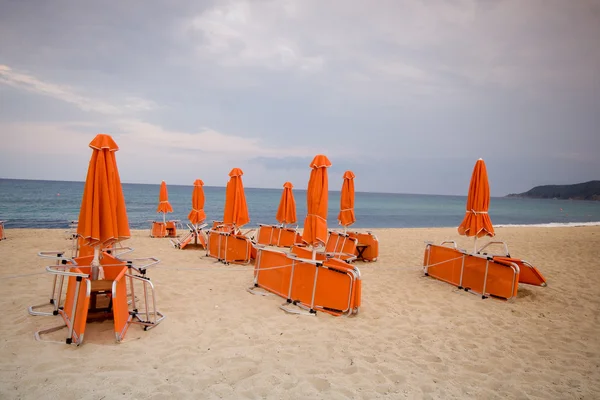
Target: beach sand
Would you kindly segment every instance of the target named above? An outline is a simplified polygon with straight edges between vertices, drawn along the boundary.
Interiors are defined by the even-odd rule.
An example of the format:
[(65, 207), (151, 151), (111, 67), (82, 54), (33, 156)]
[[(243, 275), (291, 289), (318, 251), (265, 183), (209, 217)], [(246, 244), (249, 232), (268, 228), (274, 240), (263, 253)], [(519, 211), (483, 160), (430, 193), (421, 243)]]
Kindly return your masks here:
[[(520, 285), (517, 299), (507, 301), (480, 298), (422, 274), (424, 241), (456, 240), (461, 248), (472, 249), (472, 239), (460, 237), (453, 228), (433, 229), (374, 229), (380, 240), (380, 260), (374, 263), (357, 263), (363, 277), (362, 306), (357, 317), (335, 317), (322, 313), (312, 317), (286, 314), (278, 308), (283, 298), (254, 296), (245, 291), (252, 283), (252, 269), (220, 265), (200, 250), (175, 250), (166, 239), (151, 239), (146, 231), (133, 231), (132, 238), (123, 244), (135, 247), (134, 257), (156, 256), (162, 263), (148, 273), (157, 288), (158, 307), (167, 317), (157, 328), (146, 332), (138, 325), (131, 326), (123, 343), (115, 343), (111, 321), (88, 324), (83, 346), (37, 342), (33, 332), (60, 324), (60, 317), (29, 316), (26, 307), (48, 301), (52, 282), (49, 274), (40, 274), (49, 263), (37, 257), (37, 251), (67, 249), (71, 244), (62, 230), (7, 229), (8, 240), (0, 242), (0, 308), (3, 314), (0, 329), (0, 399), (111, 399), (120, 398), (343, 399), (402, 398), (467, 399), (599, 399), (600, 391), (600, 227), (536, 228), (497, 228), (497, 239), (506, 241), (513, 256), (524, 258), (539, 268), (548, 280), (548, 288)], [(56, 337), (64, 341), (65, 330)]]

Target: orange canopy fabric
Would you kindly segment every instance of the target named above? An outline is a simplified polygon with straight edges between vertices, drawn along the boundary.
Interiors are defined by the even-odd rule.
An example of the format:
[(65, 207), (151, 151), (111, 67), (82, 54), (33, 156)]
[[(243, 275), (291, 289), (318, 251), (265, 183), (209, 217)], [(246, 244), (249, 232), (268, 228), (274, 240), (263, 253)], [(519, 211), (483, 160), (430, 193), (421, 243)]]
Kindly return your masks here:
[(293, 186), (290, 182), (285, 182), (283, 186), (284, 189), (282, 193), (278, 210), (276, 216), (277, 221), (282, 224), (293, 224), (297, 222), (296, 209), (296, 205), (294, 197), (292, 190)]
[(168, 213), (173, 212), (173, 209), (168, 200), (168, 193), (166, 184), (165, 180), (161, 182), (159, 197), (159, 203), (157, 209), (157, 213)]
[(204, 210), (205, 198), (203, 187), (204, 184), (202, 180), (198, 179), (194, 181), (193, 187), (194, 185), (192, 196), (192, 209), (188, 215), (188, 218), (192, 224), (196, 225), (206, 220), (206, 215)]
[(470, 237), (474, 236), (479, 237), (495, 235), (492, 223), (488, 213), (490, 198), (490, 193), (487, 172), (484, 160), (480, 159), (476, 163), (471, 178), (466, 207), (466, 214), (458, 229), (459, 234)]
[(119, 148), (110, 135), (98, 134), (89, 145), (93, 149), (88, 169), (82, 200), (78, 222), (77, 233), (81, 236), (83, 244), (95, 247), (107, 247), (119, 241), (129, 238), (130, 234), (126, 206), (116, 162), (115, 153)]
[(354, 197), (355, 199), (354, 180), (355, 176), (353, 172), (348, 170), (344, 174), (343, 178), (343, 182), (340, 199), (340, 212), (338, 216), (338, 220), (341, 225), (346, 227), (352, 225), (356, 220), (354, 209)]
[(308, 185), (307, 194), (307, 216), (305, 220), (302, 240), (306, 243), (313, 246), (325, 245), (327, 238), (327, 222), (328, 200), (328, 181), (327, 168), (331, 166), (331, 163), (325, 155), (316, 155), (310, 165), (312, 169)]
[(232, 224), (239, 228), (251, 221), (250, 220), (242, 180), (243, 171), (238, 168), (233, 168), (229, 174), (230, 178), (229, 182), (227, 183), (223, 222), (226, 224)]

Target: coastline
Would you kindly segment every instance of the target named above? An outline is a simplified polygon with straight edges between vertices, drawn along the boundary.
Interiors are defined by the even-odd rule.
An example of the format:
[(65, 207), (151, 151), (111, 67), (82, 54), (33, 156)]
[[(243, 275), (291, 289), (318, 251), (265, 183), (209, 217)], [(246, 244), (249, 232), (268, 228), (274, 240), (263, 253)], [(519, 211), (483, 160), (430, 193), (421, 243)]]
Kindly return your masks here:
[(252, 266), (224, 266), (205, 256), (203, 250), (175, 250), (166, 239), (150, 239), (147, 229), (132, 230), (132, 238), (122, 243), (135, 249), (133, 257), (157, 256), (162, 262), (148, 273), (157, 289), (157, 305), (168, 317), (156, 328), (145, 333), (139, 326), (131, 327), (123, 344), (115, 343), (110, 322), (88, 324), (85, 341), (80, 347), (34, 341), (34, 331), (57, 325), (59, 317), (34, 317), (27, 314), (26, 307), (47, 301), (52, 278), (43, 272), (48, 262), (37, 257), (37, 251), (68, 249), (73, 242), (65, 239), (65, 229), (6, 229), (7, 241), (0, 241), (0, 284), (3, 294), (0, 301), (7, 322), (0, 329), (5, 344), (0, 348), (0, 398), (113, 398), (119, 396), (141, 398), (166, 397), (217, 398), (395, 398), (599, 398), (600, 388), (598, 333), (600, 329), (597, 262), (600, 256), (600, 226), (556, 227), (496, 227), (496, 240), (505, 240), (512, 255), (527, 260), (540, 269), (548, 281), (548, 288), (520, 285), (517, 298), (509, 302), (493, 299), (484, 300), (432, 278), (424, 277), (421, 268), (426, 241), (455, 240), (460, 247), (472, 249), (473, 239), (459, 236), (454, 228), (370, 228), (380, 239), (380, 259), (373, 263), (357, 263), (363, 278), (363, 306), (355, 318), (336, 318), (320, 312), (316, 318), (284, 314), (278, 307), (283, 300), (275, 296), (253, 296), (245, 291), (252, 284)]

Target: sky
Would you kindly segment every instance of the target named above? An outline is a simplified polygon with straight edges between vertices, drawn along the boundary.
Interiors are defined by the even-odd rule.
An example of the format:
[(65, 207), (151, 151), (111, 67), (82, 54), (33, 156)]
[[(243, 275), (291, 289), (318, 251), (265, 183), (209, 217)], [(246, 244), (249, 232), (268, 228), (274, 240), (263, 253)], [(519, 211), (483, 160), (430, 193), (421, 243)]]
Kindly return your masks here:
[(84, 181), (91, 152), (88, 145), (97, 133), (111, 134), (119, 146), (117, 160), (122, 182), (191, 185), (196, 178), (211, 186), (225, 186), (231, 168), (242, 168), (245, 187), (280, 188), (288, 180), (297, 188), (306, 188), (313, 156), (325, 153), (333, 164), (329, 171), (329, 190), (340, 190), (344, 170), (354, 171), (356, 191), (466, 195), (474, 163), (481, 157), (486, 161), (492, 197), (521, 192), (542, 184), (572, 184), (600, 178), (600, 1), (528, 0), (377, 0), (185, 0), (173, 1), (139, 0), (104, 2), (81, 0), (0, 0), (0, 178)]

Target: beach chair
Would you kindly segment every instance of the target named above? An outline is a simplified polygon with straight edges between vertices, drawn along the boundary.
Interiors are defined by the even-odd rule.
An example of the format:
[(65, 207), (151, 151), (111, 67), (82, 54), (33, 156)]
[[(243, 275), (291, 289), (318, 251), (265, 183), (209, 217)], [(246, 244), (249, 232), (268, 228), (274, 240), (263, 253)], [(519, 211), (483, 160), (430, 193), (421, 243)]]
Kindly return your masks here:
[(328, 230), (328, 239), (325, 248), (325, 252), (328, 258), (337, 258), (349, 262), (356, 260), (357, 256), (356, 257), (358, 239), (351, 237), (348, 233), (340, 232), (333, 230)]
[(231, 224), (225, 224), (215, 221), (212, 228), (208, 230), (207, 251), (207, 256), (212, 257), (226, 264), (234, 263), (237, 264), (247, 264), (251, 261), (252, 255), (252, 243), (250, 239), (236, 227)]
[[(58, 299), (55, 299), (57, 308), (56, 313), (62, 317), (64, 324), (51, 328), (38, 331), (34, 334), (37, 340), (44, 341), (43, 336), (67, 327), (68, 332), (65, 343), (79, 345), (83, 342), (87, 322), (93, 320), (113, 319), (116, 342), (122, 342), (131, 324), (140, 324), (147, 330), (157, 326), (165, 317), (156, 307), (156, 299), (154, 285), (145, 275), (147, 269), (160, 261), (154, 258), (136, 259), (121, 259), (103, 251), (100, 263), (104, 271), (105, 279), (99, 280), (90, 280), (93, 255), (75, 258), (57, 265), (48, 266), (46, 270), (51, 274), (60, 277), (61, 285), (66, 278), (67, 282), (64, 304), (60, 307), (62, 294), (58, 290)], [(138, 292), (144, 294), (139, 301), (136, 296), (136, 285)]]
[(6, 239), (4, 231), (4, 221), (0, 221), (0, 240), (4, 240)]
[[(490, 241), (478, 250), (477, 253), (486, 256), (492, 256), (495, 261), (513, 263), (517, 265), (520, 271), (519, 278), (519, 283), (522, 283), (531, 285), (544, 287), (547, 285), (546, 280), (539, 270), (527, 261), (517, 258), (511, 257), (505, 242), (499, 241)], [(503, 250), (498, 253), (493, 253), (486, 249), (491, 246), (499, 247)]]
[(355, 255), (357, 260), (367, 261), (372, 262), (377, 261), (379, 254), (379, 242), (377, 237), (371, 231), (361, 232), (350, 231), (346, 233), (348, 233), (351, 238), (355, 238), (357, 240), (356, 249)]
[(438, 279), (456, 286), (460, 289), (480, 295), (483, 299), (490, 296), (508, 300), (516, 297), (519, 283), (520, 267), (514, 262), (481, 254), (471, 254), (462, 249), (458, 249), (454, 241), (446, 241), (438, 245), (427, 243), (423, 261), (425, 275)]
[(281, 225), (275, 225), (259, 224), (259, 227), (255, 236), (256, 243), (262, 245), (281, 247), (291, 247), (295, 244), (302, 243), (301, 237), (296, 226), (296, 228), (285, 227)]
[[(360, 272), (357, 267), (350, 266), (345, 262), (338, 259), (315, 260), (298, 257), (295, 255), (257, 245), (257, 255), (254, 272), (254, 288), (258, 287), (284, 298), (286, 302), (280, 308), (287, 312), (300, 314), (313, 315), (318, 311), (325, 312), (335, 316), (357, 314), (361, 304), (361, 283)], [(299, 306), (303, 311), (290, 306)], [(254, 289), (249, 290), (254, 293)]]
[(180, 225), (180, 221), (176, 220), (168, 221), (163, 222), (159, 221), (152, 221), (150, 237), (155, 238), (165, 238), (163, 237), (176, 238), (177, 234), (178, 225)]
[(203, 224), (197, 227), (187, 224), (188, 232), (180, 238), (176, 239), (170, 239), (171, 244), (176, 248), (181, 249), (185, 249), (189, 244), (191, 248), (192, 247), (199, 246), (204, 249), (207, 249), (207, 240), (204, 233), (201, 229), (207, 226), (207, 224)]
[[(27, 307), (30, 315), (39, 316), (45, 316), (58, 315), (58, 310), (64, 305), (60, 302), (63, 299), (65, 286), (64, 283), (65, 275), (53, 274), (53, 279), (50, 294), (49, 302)], [(72, 260), (79, 257), (93, 256), (94, 250), (90, 247), (85, 245), (77, 246), (77, 244), (81, 242), (80, 238), (77, 234), (77, 240), (72, 241), (75, 243), (75, 250), (71, 249), (71, 256), (66, 255), (66, 251), (39, 251), (38, 257), (48, 260), (54, 260), (56, 269), (68, 269), (72, 263)], [(107, 254), (116, 257), (122, 257), (126, 254), (132, 252), (134, 249), (130, 247), (118, 246), (111, 246), (102, 250)]]

